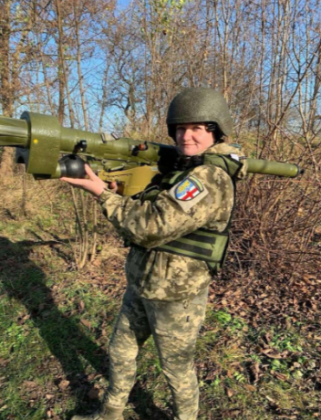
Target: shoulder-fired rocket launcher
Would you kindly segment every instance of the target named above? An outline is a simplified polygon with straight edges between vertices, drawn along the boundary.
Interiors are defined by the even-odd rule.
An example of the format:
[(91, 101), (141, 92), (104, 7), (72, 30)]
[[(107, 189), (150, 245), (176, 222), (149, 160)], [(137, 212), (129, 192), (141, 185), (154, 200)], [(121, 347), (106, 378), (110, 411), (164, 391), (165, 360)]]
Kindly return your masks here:
[[(0, 146), (17, 147), (16, 158), (17, 162), (25, 164), (27, 173), (31, 174), (37, 179), (52, 179), (64, 176), (76, 178), (85, 177), (83, 157), (105, 182), (117, 181), (120, 185), (119, 190), (125, 195), (133, 195), (143, 190), (160, 168), (170, 164), (177, 154), (175, 147), (151, 142), (144, 142), (127, 138), (120, 138), (116, 140), (107, 140), (103, 134), (62, 127), (56, 118), (52, 116), (29, 112), (24, 112), (19, 119), (8, 118), (0, 116)], [(302, 171), (297, 165), (257, 159), (247, 159), (248, 172), (288, 177), (297, 177)]]

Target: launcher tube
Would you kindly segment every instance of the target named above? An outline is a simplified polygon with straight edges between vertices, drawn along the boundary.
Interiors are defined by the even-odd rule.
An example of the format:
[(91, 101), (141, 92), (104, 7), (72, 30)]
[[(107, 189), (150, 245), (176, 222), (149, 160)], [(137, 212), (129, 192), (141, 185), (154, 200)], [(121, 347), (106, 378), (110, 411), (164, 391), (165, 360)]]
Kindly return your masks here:
[(29, 142), (29, 138), (28, 127), (27, 121), (19, 119), (8, 118), (6, 117), (0, 116), (0, 146), (26, 147), (28, 147)]
[(248, 166), (248, 172), (253, 173), (264, 174), (278, 176), (289, 177), (293, 178), (298, 176), (299, 174), (303, 173), (303, 170), (299, 168), (296, 164), (284, 163), (273, 161), (257, 159), (248, 158), (246, 159)]
[[(0, 116), (0, 146), (4, 146), (24, 148), (26, 150), (19, 149), (18, 155), (23, 157), (19, 160), (26, 164), (27, 172), (39, 178), (55, 178), (60, 176), (60, 167), (58, 163), (61, 153), (69, 153), (86, 155), (95, 160), (101, 162), (105, 171), (116, 168), (127, 169), (143, 165), (167, 167), (176, 155), (176, 147), (150, 142), (144, 142), (127, 138), (108, 141), (104, 140), (101, 134), (74, 129), (62, 127), (57, 119), (52, 116), (28, 112), (24, 112), (19, 120)], [(295, 177), (303, 172), (297, 165), (249, 158), (247, 161), (249, 173), (255, 173), (289, 177)], [(85, 147), (83, 148), (76, 146), (83, 143)]]

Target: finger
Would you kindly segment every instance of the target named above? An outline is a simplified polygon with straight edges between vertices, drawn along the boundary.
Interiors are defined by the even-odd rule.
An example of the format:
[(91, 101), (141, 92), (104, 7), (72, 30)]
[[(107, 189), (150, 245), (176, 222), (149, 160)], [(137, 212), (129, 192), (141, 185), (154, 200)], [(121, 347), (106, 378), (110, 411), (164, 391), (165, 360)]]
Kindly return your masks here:
[(71, 185), (77, 187), (82, 188), (84, 184), (84, 180), (80, 179), (69, 178), (67, 177), (63, 177), (59, 180), (66, 182)]
[(95, 181), (97, 178), (97, 176), (93, 171), (88, 164), (85, 164), (85, 171), (88, 176), (90, 180)]
[(114, 181), (113, 181), (109, 183), (109, 188), (113, 190), (116, 188), (117, 188), (117, 183)]

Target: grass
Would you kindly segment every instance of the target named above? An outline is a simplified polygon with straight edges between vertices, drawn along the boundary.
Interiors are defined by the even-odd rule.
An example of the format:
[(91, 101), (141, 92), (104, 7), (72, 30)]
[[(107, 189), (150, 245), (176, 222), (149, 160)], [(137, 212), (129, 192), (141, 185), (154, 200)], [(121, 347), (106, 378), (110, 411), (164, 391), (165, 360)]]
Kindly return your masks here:
[[(106, 385), (104, 360), (112, 325), (105, 325), (105, 317), (115, 319), (119, 303), (112, 301), (98, 288), (87, 282), (79, 281), (78, 272), (55, 276), (55, 283), (33, 264), (21, 273), (21, 265), (10, 272), (15, 274), (15, 280), (2, 276), (0, 322), (1, 334), (0, 357), (2, 368), (0, 417), (6, 419), (40, 419), (48, 417), (68, 419), (75, 409), (90, 409), (98, 406), (98, 400), (87, 397), (92, 389), (102, 390)], [(275, 328), (258, 331), (251, 329), (243, 320), (233, 317), (226, 311), (213, 311), (210, 306), (205, 324), (199, 339), (196, 358), (200, 380), (201, 398), (200, 418), (251, 419), (299, 418), (305, 419), (314, 418), (321, 413), (320, 391), (316, 389), (312, 375), (320, 364), (317, 353), (312, 358), (309, 342), (303, 340), (299, 330), (279, 331)], [(158, 418), (164, 418), (169, 411), (170, 396), (163, 377), (153, 342), (149, 339), (139, 359), (137, 381), (126, 414), (128, 418), (147, 419), (152, 406), (155, 402), (159, 411)], [(270, 340), (268, 344), (271, 353), (256, 351), (255, 347), (268, 336)], [(277, 353), (288, 352), (283, 359), (271, 358), (272, 351)], [(49, 295), (48, 283), (55, 291), (54, 296)], [(258, 366), (258, 378), (253, 373), (254, 365)], [(21, 249), (16, 248), (16, 256), (19, 251), (21, 259)]]
[[(125, 253), (120, 242), (105, 228), (104, 222), (100, 225), (101, 237), (100, 252), (95, 262), (81, 270), (75, 270), (72, 253), (66, 239), (70, 234), (69, 227), (73, 223), (67, 192), (65, 201), (60, 199), (58, 209), (53, 191), (49, 191), (52, 201), (50, 206), (37, 202), (36, 208), (28, 210), (28, 217), (22, 215), (15, 200), (9, 203), (0, 223), (0, 420), (36, 420), (40, 419), (69, 420), (76, 411), (90, 412), (99, 407), (99, 402), (108, 383), (107, 347), (125, 286), (123, 267)], [(294, 318), (289, 315), (286, 324), (263, 313), (259, 323), (253, 324), (248, 317), (235, 314), (231, 307), (231, 300), (222, 310), (219, 295), (209, 302), (206, 320), (201, 330), (196, 351), (196, 364), (200, 385), (200, 419), (207, 420), (276, 420), (286, 419), (309, 420), (321, 418), (321, 326), (318, 320), (320, 313), (316, 312), (314, 318)], [(126, 420), (171, 419), (171, 400), (170, 393), (162, 373), (153, 341), (149, 339), (139, 356), (137, 378), (125, 415)], [(241, 299), (236, 294), (235, 305)], [(56, 243), (49, 242), (54, 236)]]

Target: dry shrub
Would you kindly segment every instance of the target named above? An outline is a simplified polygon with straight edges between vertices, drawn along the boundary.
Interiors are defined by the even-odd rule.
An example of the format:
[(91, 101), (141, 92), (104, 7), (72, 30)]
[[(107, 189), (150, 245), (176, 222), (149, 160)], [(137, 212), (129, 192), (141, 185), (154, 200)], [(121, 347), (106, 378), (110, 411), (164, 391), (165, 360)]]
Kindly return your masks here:
[(0, 178), (0, 193), (1, 197), (0, 206), (0, 214), (3, 218), (8, 217), (14, 219), (20, 219), (24, 217), (30, 219), (34, 217), (41, 217), (41, 215), (51, 213), (57, 211), (57, 204), (61, 200), (61, 195), (68, 193), (68, 186), (64, 185), (58, 180), (46, 180), (36, 181), (31, 175), (26, 174), (22, 165), (16, 165), (14, 173)]
[[(319, 162), (321, 162), (321, 150), (315, 149), (311, 154), (309, 150), (290, 161), (300, 161), (300, 166), (306, 169), (304, 175), (294, 179), (250, 175), (247, 180), (238, 184), (237, 204), (233, 224), (230, 250), (225, 269), (220, 280), (213, 282), (211, 298), (217, 308), (227, 308), (230, 312), (247, 318), (256, 326), (263, 317), (265, 322), (284, 322), (299, 320), (303, 317), (319, 322), (321, 299), (320, 291), (321, 243), (321, 187)], [(0, 179), (0, 212), (2, 220), (20, 218), (32, 219), (48, 213), (59, 214), (61, 221), (59, 228), (63, 232), (65, 224), (73, 224), (75, 219), (70, 196), (69, 187), (58, 181), (36, 181), (29, 175), (18, 173)], [(109, 241), (116, 239), (110, 231), (108, 235), (100, 235), (99, 243), (103, 244), (99, 260), (114, 258), (114, 252), (110, 252)], [(99, 214), (99, 233), (106, 229), (106, 224)], [(118, 254), (117, 246), (113, 243), (111, 247)], [(296, 154), (302, 153), (302, 148), (298, 148)], [(269, 159), (280, 160), (275, 155)], [(73, 238), (70, 230), (68, 237)], [(104, 237), (109, 238), (107, 244)], [(65, 193), (66, 199), (62, 198)]]
[(4, 178), (8, 176), (12, 176), (14, 171), (13, 172), (14, 152), (14, 148), (4, 147), (1, 154), (0, 167), (0, 179)]
[(0, 180), (0, 192), (2, 199), (0, 203), (0, 214), (2, 221), (6, 221), (7, 225), (11, 223), (17, 223), (23, 227), (25, 234), (46, 241), (53, 239), (66, 245), (65, 251), (73, 262), (73, 266), (79, 269), (96, 260), (95, 264), (99, 265), (105, 257), (108, 261), (118, 255), (123, 255), (123, 249), (119, 249), (120, 241), (116, 247), (109, 242), (116, 240), (116, 234), (113, 228), (106, 221), (95, 201), (90, 194), (85, 194), (80, 190), (74, 190), (68, 185), (57, 180), (36, 180), (30, 175), (25, 173), (23, 166), (17, 165), (15, 173)]
[(300, 166), (305, 169), (304, 175), (294, 179), (287, 179), (250, 175), (246, 182), (238, 184), (237, 205), (232, 230), (232, 237), (229, 257), (222, 277), (223, 281), (212, 285), (216, 296), (215, 301), (220, 306), (228, 307), (231, 311), (251, 319), (254, 324), (258, 324), (263, 316), (266, 323), (271, 317), (276, 321), (295, 321), (305, 317), (312, 319), (320, 318), (321, 300), (320, 286), (321, 282), (320, 268), (321, 264), (321, 190), (320, 169), (317, 164), (321, 159), (321, 150), (315, 150), (300, 157)]

